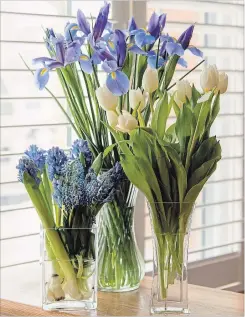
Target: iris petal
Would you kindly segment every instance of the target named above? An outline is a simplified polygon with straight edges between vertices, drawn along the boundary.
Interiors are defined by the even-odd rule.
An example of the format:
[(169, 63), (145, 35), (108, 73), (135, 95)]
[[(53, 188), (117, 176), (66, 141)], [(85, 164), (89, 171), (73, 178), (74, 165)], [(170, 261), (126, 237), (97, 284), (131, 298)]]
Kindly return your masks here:
[(114, 72), (118, 69), (117, 62), (115, 60), (107, 61), (107, 60), (103, 62), (102, 67), (103, 70), (108, 73)]
[(166, 45), (166, 50), (169, 55), (173, 55), (175, 54), (179, 56), (182, 56), (184, 54), (184, 50), (180, 44), (176, 43), (173, 42), (173, 43), (168, 42)]
[(135, 43), (140, 47), (145, 46), (143, 45), (151, 44), (155, 42), (155, 37), (149, 34), (145, 34), (147, 33), (143, 30), (140, 30), (142, 31), (136, 33), (135, 38)]
[[(159, 15), (154, 12), (153, 12), (150, 18), (148, 25), (148, 30), (151, 35), (156, 39), (159, 37), (160, 32)], [(147, 43), (150, 44), (152, 43)]]
[(47, 68), (43, 68), (36, 70), (36, 71), (34, 75), (35, 83), (37, 86), (39, 90), (45, 89), (44, 88), (46, 85), (49, 79), (49, 69)]
[(106, 84), (108, 88), (114, 95), (119, 96), (123, 95), (127, 93), (129, 89), (129, 80), (127, 76), (122, 72), (118, 70), (115, 72), (113, 72), (108, 75), (106, 82)]
[(131, 46), (129, 44), (128, 49), (128, 51), (138, 54), (143, 55), (147, 55), (147, 52), (144, 51), (136, 45), (135, 44)]
[(131, 35), (131, 32), (138, 29), (137, 25), (134, 18), (132, 17), (130, 21), (129, 20), (128, 30)]
[(79, 26), (75, 23), (67, 23), (67, 24), (65, 28), (65, 39), (70, 42), (71, 40), (72, 42), (75, 37), (76, 37), (77, 31), (79, 31)]
[(44, 65), (46, 62), (53, 62), (54, 60), (54, 59), (46, 57), (38, 57), (40, 58), (36, 58), (32, 60), (32, 63), (33, 65), (40, 64)]
[(191, 40), (193, 34), (194, 26), (195, 25), (191, 25), (189, 28), (182, 33), (178, 40), (178, 42), (182, 45), (183, 49), (187, 49)]
[(69, 44), (65, 54), (65, 63), (66, 65), (70, 63), (72, 63), (78, 61), (81, 54), (81, 50), (80, 48), (81, 46), (79, 41), (73, 41), (73, 42)]
[(182, 58), (179, 58), (178, 63), (180, 65), (183, 67), (187, 68), (187, 66), (188, 66), (186, 61)]
[(124, 63), (126, 56), (127, 50), (127, 46), (124, 33), (123, 32), (119, 30), (115, 30), (115, 40), (114, 40), (116, 52), (117, 54), (117, 63), (118, 67), (122, 67)]
[(80, 56), (79, 62), (82, 70), (86, 73), (91, 74), (93, 71), (92, 63), (89, 57), (88, 56), (83, 54), (83, 55)]
[(86, 35), (90, 34), (91, 32), (89, 23), (86, 18), (83, 12), (79, 9), (77, 12), (77, 18), (78, 24), (79, 26), (81, 31)]
[(95, 40), (95, 41), (99, 38), (100, 38), (107, 24), (109, 12), (110, 4), (106, 3), (105, 4), (102, 8), (101, 8), (98, 16), (95, 22), (95, 24), (93, 30), (93, 36)]
[[(157, 59), (157, 55), (152, 55), (148, 57), (147, 61), (149, 66), (153, 69), (159, 68), (163, 66), (165, 64), (165, 60), (160, 56), (158, 56), (158, 62)], [(157, 68), (156, 66), (157, 63)]]
[(193, 46), (189, 46), (188, 48), (190, 52), (191, 51), (192, 54), (200, 57), (203, 57), (203, 52), (197, 48)]

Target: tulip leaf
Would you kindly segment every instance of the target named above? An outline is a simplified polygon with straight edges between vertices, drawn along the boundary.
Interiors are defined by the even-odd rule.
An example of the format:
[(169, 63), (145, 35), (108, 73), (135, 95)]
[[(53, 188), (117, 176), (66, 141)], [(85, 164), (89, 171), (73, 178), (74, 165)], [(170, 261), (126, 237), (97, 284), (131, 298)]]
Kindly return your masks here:
[(193, 120), (193, 116), (194, 118), (192, 111), (185, 105), (183, 105), (177, 118), (175, 129), (176, 135), (179, 141), (180, 147), (180, 151), (182, 159), (186, 158), (185, 157), (185, 152), (189, 141), (194, 129)]
[(165, 91), (168, 87), (173, 77), (177, 63), (179, 59), (179, 56), (177, 55), (173, 55), (169, 60), (165, 68), (163, 80), (163, 87)]
[(213, 151), (217, 143), (216, 137), (214, 136), (215, 137), (211, 137), (202, 142), (197, 151), (193, 154), (191, 162), (191, 170), (194, 171), (202, 165), (202, 164), (210, 159)]
[(103, 158), (105, 158), (113, 149), (117, 144), (118, 143), (113, 143), (115, 144), (112, 144), (107, 147), (106, 148), (103, 153)]
[(185, 193), (187, 188), (187, 176), (186, 171), (177, 152), (170, 146), (165, 146), (166, 151), (169, 157), (174, 169), (178, 185), (179, 197), (179, 201), (182, 202), (184, 198)]
[(195, 108), (198, 104), (197, 102), (198, 100), (201, 96), (200, 92), (196, 89), (194, 84), (193, 83), (192, 90), (192, 99), (191, 97), (192, 104), (192, 108)]
[(97, 175), (99, 174), (103, 164), (103, 153), (100, 153), (95, 159), (93, 162), (92, 166), (91, 167)]
[(176, 102), (173, 100), (172, 105), (173, 108), (175, 113), (176, 117), (178, 117), (180, 112), (180, 109)]
[(163, 96), (163, 97), (158, 100), (155, 110), (152, 117), (151, 126), (154, 131), (158, 134), (158, 137), (162, 139), (164, 136), (166, 127), (166, 123), (171, 109), (170, 107), (170, 103), (168, 103), (168, 95), (166, 91), (165, 92)]
[(218, 93), (215, 97), (212, 107), (211, 114), (211, 119), (209, 123), (209, 128), (211, 127), (218, 114), (220, 110), (220, 92), (218, 92)]

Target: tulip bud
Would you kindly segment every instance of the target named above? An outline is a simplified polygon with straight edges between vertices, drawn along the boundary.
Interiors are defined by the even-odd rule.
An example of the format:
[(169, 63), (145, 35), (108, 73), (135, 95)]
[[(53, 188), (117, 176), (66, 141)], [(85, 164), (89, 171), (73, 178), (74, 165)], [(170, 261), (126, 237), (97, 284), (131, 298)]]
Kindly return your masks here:
[(142, 81), (142, 86), (145, 91), (151, 93), (155, 91), (158, 87), (159, 83), (158, 77), (158, 73), (156, 69), (153, 69), (149, 67), (148, 66), (144, 73)]
[(219, 74), (219, 80), (216, 91), (220, 91), (221, 94), (225, 93), (227, 91), (228, 85), (228, 75), (226, 73), (222, 72), (220, 73)]
[(122, 114), (118, 116), (118, 123), (116, 127), (117, 130), (122, 132), (127, 133), (134, 129), (138, 126), (138, 122), (137, 121), (130, 113), (125, 110), (122, 110)]
[(185, 80), (181, 80), (176, 83), (176, 88), (177, 88), (175, 93), (174, 98), (175, 101), (179, 107), (182, 107), (183, 105), (187, 100), (187, 97), (189, 101), (190, 100), (192, 96), (192, 89), (190, 85), (189, 81)]
[(118, 101), (118, 97), (112, 94), (105, 84), (103, 87), (100, 87), (96, 89), (96, 96), (98, 100), (99, 104), (104, 110), (108, 111), (112, 111), (116, 110), (117, 105)]
[(209, 66), (204, 68), (201, 74), (200, 78), (200, 82), (201, 86), (205, 93), (206, 92), (210, 91), (213, 89), (218, 86), (219, 80), (219, 74), (216, 65), (209, 65)]
[(113, 111), (107, 111), (106, 113), (108, 122), (111, 127), (115, 129), (115, 128), (118, 123), (118, 115)]
[(145, 96), (141, 91), (139, 87), (137, 90), (130, 90), (129, 93), (129, 103), (131, 108), (134, 109), (139, 105), (138, 110), (142, 111), (145, 107)]

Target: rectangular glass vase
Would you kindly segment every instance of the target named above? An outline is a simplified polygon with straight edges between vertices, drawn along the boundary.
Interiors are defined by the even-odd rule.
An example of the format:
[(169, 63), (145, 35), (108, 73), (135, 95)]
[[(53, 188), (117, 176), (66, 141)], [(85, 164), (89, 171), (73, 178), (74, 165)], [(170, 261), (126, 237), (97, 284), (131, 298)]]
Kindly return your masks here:
[[(97, 243), (97, 228), (93, 227), (94, 228), (78, 228), (72, 229), (68, 228), (50, 229), (42, 230), (41, 235), (41, 255), (42, 277), (42, 306), (44, 310), (73, 311), (97, 309), (97, 256), (98, 252)], [(68, 261), (55, 258), (53, 256), (49, 241), (53, 241), (49, 237), (54, 235), (55, 231), (57, 237), (63, 242), (67, 251), (69, 246), (65, 243), (69, 242), (69, 237), (75, 237), (81, 235), (89, 239), (93, 236), (91, 245), (93, 257), (88, 258), (86, 255), (82, 256), (82, 246), (77, 246), (77, 249), (81, 248), (81, 253), (72, 255), (68, 252), (69, 256), (70, 256)], [(61, 268), (65, 268), (68, 273), (64, 275)], [(75, 243), (74, 238), (71, 243)]]

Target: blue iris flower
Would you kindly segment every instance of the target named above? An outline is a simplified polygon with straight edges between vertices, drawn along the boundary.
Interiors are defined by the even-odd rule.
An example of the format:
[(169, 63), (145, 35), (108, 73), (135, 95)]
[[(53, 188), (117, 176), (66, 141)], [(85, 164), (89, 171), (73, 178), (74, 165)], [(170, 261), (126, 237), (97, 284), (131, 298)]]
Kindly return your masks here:
[(126, 74), (121, 71), (122, 68), (125, 61), (126, 56), (127, 52), (127, 46), (124, 33), (119, 30), (115, 30), (114, 42), (116, 49), (116, 57), (111, 56), (111, 58), (105, 60), (102, 65), (103, 70), (108, 73), (108, 78), (107, 76), (106, 84), (109, 90), (115, 95), (120, 96), (127, 93), (129, 89), (129, 80)]
[(52, 37), (52, 46), (55, 48), (52, 52), (52, 58), (46, 57), (41, 57), (33, 59), (33, 64), (35, 65), (40, 64), (44, 67), (37, 69), (34, 76), (36, 84), (40, 90), (44, 89), (44, 88), (48, 82), (49, 78), (49, 72), (50, 70), (63, 67), (71, 63), (78, 61), (81, 55), (81, 41), (82, 40), (78, 39), (68, 44), (63, 36), (58, 36), (57, 38)]
[(192, 25), (188, 28), (182, 33), (178, 40), (178, 44), (179, 42), (182, 46), (184, 50), (188, 49), (191, 53), (199, 57), (203, 57), (203, 53), (198, 49), (190, 44), (191, 39), (193, 35), (194, 27), (196, 25)]

